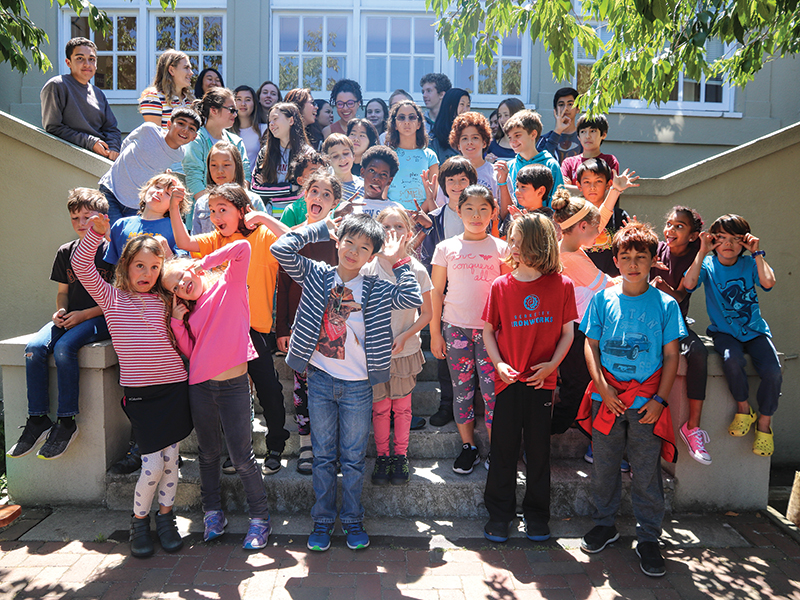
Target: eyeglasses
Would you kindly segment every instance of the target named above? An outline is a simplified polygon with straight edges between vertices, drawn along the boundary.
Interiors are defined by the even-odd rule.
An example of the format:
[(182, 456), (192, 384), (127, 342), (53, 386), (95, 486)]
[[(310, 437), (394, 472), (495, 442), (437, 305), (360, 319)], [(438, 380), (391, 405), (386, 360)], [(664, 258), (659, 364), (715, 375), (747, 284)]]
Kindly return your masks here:
[(354, 100), (349, 100), (347, 101), (337, 101), (335, 102), (335, 106), (340, 109), (347, 107), (348, 108), (352, 108), (360, 103)]
[(238, 115), (239, 110), (233, 106), (223, 106), (219, 108), (227, 110), (233, 115)]
[(418, 118), (416, 114), (411, 114), (407, 116), (403, 115), (400, 115), (396, 116), (396, 121), (399, 122), (404, 122), (408, 121), (411, 122), (415, 122), (419, 119)]

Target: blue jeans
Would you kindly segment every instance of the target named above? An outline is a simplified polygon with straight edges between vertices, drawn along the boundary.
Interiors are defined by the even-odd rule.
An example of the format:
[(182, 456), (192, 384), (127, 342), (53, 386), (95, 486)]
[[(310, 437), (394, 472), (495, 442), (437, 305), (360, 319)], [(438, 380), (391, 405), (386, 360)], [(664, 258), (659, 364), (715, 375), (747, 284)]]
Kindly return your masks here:
[(103, 315), (87, 320), (68, 330), (56, 326), (52, 321), (44, 325), (30, 340), (25, 350), (28, 405), (28, 414), (32, 416), (46, 415), (50, 412), (49, 391), (49, 377), (48, 356), (53, 353), (57, 369), (58, 397), (57, 417), (70, 417), (79, 414), (79, 371), (77, 355), (81, 347), (87, 344), (111, 338)]
[(136, 216), (138, 213), (138, 208), (131, 208), (126, 206), (119, 201), (110, 189), (102, 185), (98, 188), (106, 197), (109, 207), (108, 213), (110, 225), (112, 225), (117, 221), (125, 217)]
[(364, 509), (361, 500), (365, 469), (365, 458), (372, 416), (373, 394), (369, 380), (349, 381), (338, 379), (309, 364), (307, 368), (309, 411), (311, 422), (311, 438), (314, 454), (312, 476), (312, 484), (317, 499), (310, 513), (315, 523), (334, 524), (337, 514), (337, 475), (336, 462), (338, 454), (341, 464), (343, 499), (339, 516), (342, 524), (359, 523), (363, 521)]

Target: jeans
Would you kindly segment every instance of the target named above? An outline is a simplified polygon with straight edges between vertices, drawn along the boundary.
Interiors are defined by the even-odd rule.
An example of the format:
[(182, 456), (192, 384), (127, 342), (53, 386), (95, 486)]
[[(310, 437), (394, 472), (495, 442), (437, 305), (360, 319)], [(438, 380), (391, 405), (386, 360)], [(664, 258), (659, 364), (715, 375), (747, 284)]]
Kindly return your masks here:
[(102, 315), (85, 321), (70, 329), (58, 328), (52, 321), (44, 325), (30, 340), (25, 350), (28, 405), (28, 414), (32, 416), (46, 415), (50, 412), (48, 354), (53, 353), (57, 369), (58, 397), (57, 417), (71, 417), (79, 414), (79, 369), (77, 355), (81, 347), (87, 344), (108, 339), (110, 337), (104, 317)]
[(311, 515), (315, 523), (334, 524), (337, 514), (337, 453), (340, 460), (342, 477), (342, 506), (339, 516), (342, 524), (359, 523), (363, 521), (364, 509), (361, 500), (365, 469), (365, 458), (372, 415), (373, 393), (369, 380), (349, 381), (338, 379), (309, 364), (307, 368), (309, 399), (309, 411), (312, 424), (311, 437), (314, 454), (312, 476), (312, 483), (316, 499)]
[(248, 502), (250, 518), (269, 518), (266, 494), (262, 477), (253, 452), (250, 413), (250, 391), (247, 374), (224, 381), (210, 380), (189, 386), (189, 400), (199, 447), (199, 463), (201, 482), (201, 498), (204, 511), (221, 510), (220, 479), (220, 457), (222, 448), (221, 424), (229, 456), (243, 485)]
[(267, 451), (283, 452), (286, 440), (290, 437), (289, 431), (285, 428), (285, 410), (282, 386), (278, 380), (274, 365), (268, 338), (268, 334), (259, 332), (251, 328), (250, 333), (251, 340), (259, 356), (255, 359), (248, 362), (248, 372), (255, 385), (259, 401), (264, 411), (264, 415), (268, 429), (266, 436)]
[(109, 206), (108, 214), (109, 218), (110, 226), (122, 218), (138, 215), (138, 208), (131, 208), (121, 203), (116, 197), (111, 190), (101, 184), (99, 189), (105, 196)]

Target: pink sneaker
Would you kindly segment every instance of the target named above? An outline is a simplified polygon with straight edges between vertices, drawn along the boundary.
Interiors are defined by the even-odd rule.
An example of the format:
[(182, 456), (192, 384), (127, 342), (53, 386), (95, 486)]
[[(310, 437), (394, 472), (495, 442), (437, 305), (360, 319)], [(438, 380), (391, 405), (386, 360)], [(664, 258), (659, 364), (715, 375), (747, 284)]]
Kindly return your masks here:
[(698, 427), (688, 430), (686, 422), (680, 427), (680, 436), (686, 444), (689, 450), (689, 454), (693, 459), (702, 464), (707, 465), (711, 464), (712, 460), (705, 448), (705, 444), (710, 442), (707, 432)]

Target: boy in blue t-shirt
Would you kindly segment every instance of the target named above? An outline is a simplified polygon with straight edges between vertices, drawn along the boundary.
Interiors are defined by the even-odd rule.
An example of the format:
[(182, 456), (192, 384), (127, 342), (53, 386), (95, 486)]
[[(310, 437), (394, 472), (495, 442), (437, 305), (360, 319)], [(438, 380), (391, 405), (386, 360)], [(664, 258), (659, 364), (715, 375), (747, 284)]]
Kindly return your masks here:
[(613, 258), (623, 278), (622, 285), (605, 289), (594, 296), (579, 329), (586, 334), (588, 370), (593, 377), (578, 418), (579, 425), (585, 426), (589, 416), (589, 398), (591, 398), (591, 432), (594, 456), (592, 483), (595, 527), (583, 537), (580, 548), (589, 553), (598, 553), (620, 536), (614, 524), (620, 503), (621, 491), (620, 462), (625, 450), (635, 476), (632, 485), (632, 504), (637, 523), (638, 553), (642, 571), (648, 576), (660, 576), (666, 573), (658, 542), (664, 511), (664, 500), (660, 463), (663, 442), (667, 443), (666, 458), (675, 459), (674, 438), (669, 412), (664, 400), (670, 393), (677, 371), (679, 356), (679, 341), (686, 333), (678, 304), (673, 298), (649, 285), (649, 272), (656, 262), (658, 239), (654, 231), (644, 223), (632, 222), (618, 231), (612, 243)]

